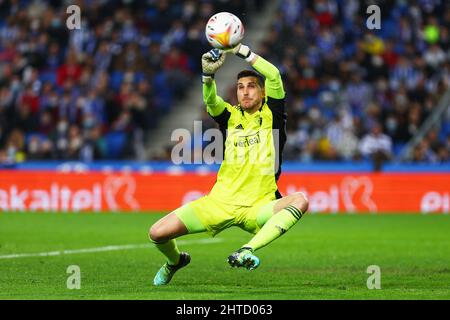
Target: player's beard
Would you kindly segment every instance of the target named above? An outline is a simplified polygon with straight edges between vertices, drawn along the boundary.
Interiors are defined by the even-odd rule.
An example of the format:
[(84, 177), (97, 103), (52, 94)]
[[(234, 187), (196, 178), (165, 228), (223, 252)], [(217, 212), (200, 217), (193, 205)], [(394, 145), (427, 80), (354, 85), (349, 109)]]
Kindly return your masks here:
[(243, 101), (240, 104), (242, 109), (245, 111), (253, 110), (259, 108), (261, 104), (261, 101), (252, 101), (251, 105), (250, 103), (249, 105), (247, 101), (247, 103)]

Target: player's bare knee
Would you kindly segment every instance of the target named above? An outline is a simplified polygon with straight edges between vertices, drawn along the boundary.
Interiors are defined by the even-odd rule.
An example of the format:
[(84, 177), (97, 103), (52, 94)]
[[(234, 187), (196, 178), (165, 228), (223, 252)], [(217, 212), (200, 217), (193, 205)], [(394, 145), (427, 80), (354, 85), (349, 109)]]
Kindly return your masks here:
[(293, 205), (304, 213), (308, 210), (309, 204), (308, 198), (306, 196), (303, 192), (299, 192), (294, 194), (294, 199), (292, 205)]
[(163, 232), (163, 228), (158, 224), (155, 224), (150, 228), (149, 233), (149, 238), (151, 241), (156, 243), (166, 241), (165, 236)]

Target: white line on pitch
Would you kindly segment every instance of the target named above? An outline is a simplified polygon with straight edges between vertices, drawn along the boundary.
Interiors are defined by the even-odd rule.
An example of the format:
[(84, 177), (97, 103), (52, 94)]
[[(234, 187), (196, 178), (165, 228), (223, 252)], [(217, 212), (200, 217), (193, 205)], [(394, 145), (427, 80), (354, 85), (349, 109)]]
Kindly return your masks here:
[[(67, 250), (46, 252), (36, 253), (27, 253), (13, 254), (0, 256), (0, 259), (12, 259), (16, 258), (39, 257), (44, 257), (62, 255), (68, 254), (89, 253), (110, 251), (135, 249), (148, 248), (153, 247), (153, 244), (147, 243), (149, 244), (139, 244), (119, 245), (115, 245), (100, 247), (80, 249)], [(219, 238), (213, 238), (209, 239), (189, 240), (181, 240), (176, 242), (181, 245), (198, 244), (206, 244), (222, 242), (223, 240)]]

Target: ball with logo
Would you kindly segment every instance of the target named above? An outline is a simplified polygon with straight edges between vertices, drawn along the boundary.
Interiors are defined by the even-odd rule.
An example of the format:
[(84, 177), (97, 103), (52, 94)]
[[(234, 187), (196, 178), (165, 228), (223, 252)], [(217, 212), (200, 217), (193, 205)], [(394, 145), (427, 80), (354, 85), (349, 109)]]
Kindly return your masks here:
[(238, 44), (243, 39), (244, 35), (244, 27), (240, 19), (235, 15), (231, 13), (227, 12), (221, 12), (212, 16), (208, 21), (205, 28), (205, 34), (208, 41), (213, 47), (219, 49), (224, 50), (232, 48)]

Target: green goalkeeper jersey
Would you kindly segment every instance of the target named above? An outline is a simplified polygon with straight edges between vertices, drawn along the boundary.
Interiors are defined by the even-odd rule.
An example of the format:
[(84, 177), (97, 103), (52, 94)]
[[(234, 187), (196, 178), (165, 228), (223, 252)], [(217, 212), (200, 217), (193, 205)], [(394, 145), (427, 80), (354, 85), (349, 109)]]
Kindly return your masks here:
[(243, 111), (239, 105), (234, 106), (224, 101), (216, 92), (216, 86), (214, 80), (209, 84), (203, 84), (203, 97), (209, 114), (218, 124), (224, 138), (224, 155), (222, 163), (218, 172), (217, 179), (209, 195), (225, 203), (247, 206), (251, 206), (258, 201), (265, 200), (273, 200), (281, 197), (276, 183), (281, 172), (282, 152), (286, 139), (285, 125), (286, 121), (285, 106), (285, 94), (280, 74), (277, 68), (259, 55), (252, 67), (265, 77), (265, 88), (266, 96), (259, 111), (252, 114)]

